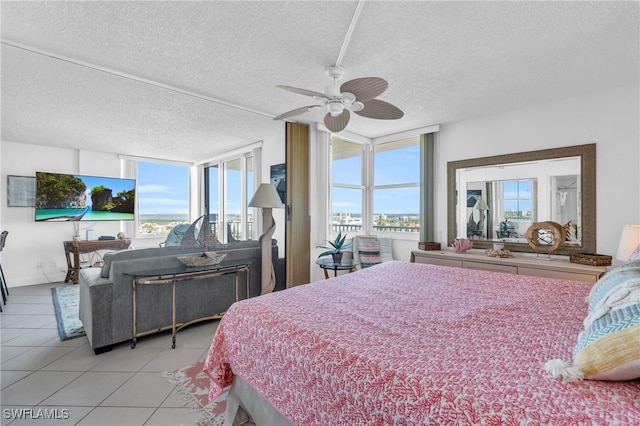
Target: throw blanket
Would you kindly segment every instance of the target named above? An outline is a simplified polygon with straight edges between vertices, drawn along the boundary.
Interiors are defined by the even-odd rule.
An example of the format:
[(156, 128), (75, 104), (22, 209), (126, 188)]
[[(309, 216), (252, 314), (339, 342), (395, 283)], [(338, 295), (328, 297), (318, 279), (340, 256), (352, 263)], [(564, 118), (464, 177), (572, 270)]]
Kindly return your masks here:
[(210, 398), (215, 398), (234, 378), (230, 367), (295, 425), (351, 424), (463, 424), (635, 424), (640, 417), (640, 382), (608, 382), (586, 381), (567, 383), (552, 378), (544, 369), (545, 361), (555, 358), (570, 359), (587, 307), (585, 299), (592, 285), (582, 282), (550, 279), (400, 262), (388, 262), (351, 274), (235, 303), (222, 319), (206, 359), (205, 372), (212, 378)]

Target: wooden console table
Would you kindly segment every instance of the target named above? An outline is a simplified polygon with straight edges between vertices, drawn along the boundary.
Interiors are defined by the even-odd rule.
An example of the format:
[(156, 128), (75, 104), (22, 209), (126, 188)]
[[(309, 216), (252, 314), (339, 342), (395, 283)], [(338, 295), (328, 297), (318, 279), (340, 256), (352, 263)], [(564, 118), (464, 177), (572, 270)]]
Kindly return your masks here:
[[(162, 270), (135, 272), (127, 275), (133, 275), (133, 340), (130, 348), (135, 349), (139, 337), (166, 330), (172, 329), (172, 349), (175, 348), (177, 332), (189, 325), (201, 321), (223, 318), (224, 311), (177, 324), (176, 311), (176, 298), (177, 284), (187, 281), (208, 279), (228, 274), (235, 274), (235, 282), (236, 302), (240, 300), (240, 284), (239, 273), (245, 272), (246, 297), (250, 298), (250, 263), (243, 261), (232, 261), (230, 262), (223, 262), (217, 265), (205, 266), (201, 268), (187, 268), (181, 267)], [(172, 324), (156, 329), (139, 332), (137, 328), (137, 293), (136, 289), (138, 285), (165, 285), (172, 284)]]
[(607, 271), (607, 267), (598, 267), (572, 263), (568, 260), (555, 258), (551, 260), (539, 259), (535, 257), (518, 255), (508, 258), (489, 257), (479, 252), (456, 253), (448, 250), (437, 250), (431, 251), (413, 250), (411, 256), (411, 262), (431, 264), (509, 273), (513, 274), (583, 281), (594, 283)]
[[(131, 241), (127, 239), (115, 239), (113, 240), (90, 240), (68, 241), (63, 242), (68, 270), (64, 282), (73, 281), (74, 285), (78, 283), (80, 266), (80, 253), (89, 253), (101, 250), (121, 250), (126, 249), (130, 246)], [(71, 258), (71, 254), (73, 254), (73, 259)]]

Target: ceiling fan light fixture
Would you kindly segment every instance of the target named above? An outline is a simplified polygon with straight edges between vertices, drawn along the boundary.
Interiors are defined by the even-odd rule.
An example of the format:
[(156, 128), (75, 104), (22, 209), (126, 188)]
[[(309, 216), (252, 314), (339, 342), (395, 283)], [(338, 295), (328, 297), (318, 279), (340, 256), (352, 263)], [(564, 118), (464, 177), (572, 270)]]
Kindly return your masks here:
[(330, 114), (334, 117), (338, 116), (343, 113), (344, 109), (344, 105), (339, 101), (330, 101), (327, 105)]
[(364, 106), (365, 105), (361, 102), (357, 101), (353, 103), (352, 107), (351, 107), (354, 112), (357, 112), (363, 110)]

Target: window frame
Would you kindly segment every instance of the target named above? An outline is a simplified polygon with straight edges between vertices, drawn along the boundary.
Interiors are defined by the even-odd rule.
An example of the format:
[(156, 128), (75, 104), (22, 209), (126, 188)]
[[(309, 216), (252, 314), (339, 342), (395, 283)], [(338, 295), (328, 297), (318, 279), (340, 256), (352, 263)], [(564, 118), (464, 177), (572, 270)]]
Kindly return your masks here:
[[(421, 187), (421, 181), (415, 182), (395, 184), (374, 185), (374, 150), (375, 146), (381, 145), (415, 137), (419, 137), (418, 144), (420, 148), (420, 156), (422, 156), (422, 146), (419, 135), (408, 137), (400, 137), (375, 143), (359, 140), (342, 135), (338, 136), (331, 134), (329, 138), (328, 158), (327, 165), (328, 172), (327, 215), (328, 220), (327, 233), (328, 239), (335, 238), (339, 230), (335, 231), (332, 224), (333, 218), (333, 203), (332, 196), (334, 188), (358, 189), (362, 190), (362, 226), (359, 232), (348, 231), (350, 236), (359, 235), (369, 235), (390, 236), (396, 239), (415, 240), (420, 240), (420, 232), (399, 232), (376, 230), (373, 225), (374, 211), (373, 199), (375, 190), (384, 189), (409, 188)], [(357, 185), (338, 182), (334, 182), (333, 175), (333, 156), (332, 152), (333, 144), (335, 139), (361, 146), (361, 185)], [(422, 229), (423, 220), (418, 212), (419, 223)], [(419, 212), (421, 200), (417, 200)], [(422, 170), (417, 170), (420, 177)]]
[[(421, 185), (420, 178), (420, 158), (422, 155), (422, 147), (420, 141), (420, 136), (400, 138), (377, 143), (372, 146), (371, 153), (371, 169), (370, 173), (371, 185), (370, 193), (371, 213), (370, 219), (371, 223), (371, 231), (373, 234), (390, 236), (402, 236), (403, 239), (417, 240), (422, 226), (422, 221), (420, 211), (420, 198), (416, 201), (418, 209), (418, 222), (420, 226), (416, 232), (400, 231), (388, 231), (376, 230), (373, 224), (373, 217), (375, 216), (374, 193), (377, 190), (413, 188), (420, 190)], [(418, 159), (418, 182), (411, 182), (375, 185), (375, 150), (378, 146), (406, 140), (417, 138), (416, 144), (419, 148)], [(416, 237), (409, 237), (416, 234)]]
[(259, 237), (260, 223), (256, 220), (259, 210), (254, 208), (250, 214), (248, 204), (252, 195), (247, 192), (249, 187), (248, 178), (248, 162), (251, 161), (251, 188), (257, 188), (259, 171), (257, 167), (260, 156), (259, 152), (260, 148), (253, 148), (248, 150), (238, 151), (230, 155), (207, 161), (202, 164), (203, 172), (203, 213), (208, 217), (211, 213), (210, 209), (209, 190), (210, 185), (208, 169), (217, 165), (218, 170), (218, 224), (219, 228), (217, 236), (220, 241), (224, 243), (230, 241), (227, 229), (227, 203), (228, 199), (226, 166), (235, 161), (240, 162), (240, 234), (238, 240), (247, 240), (249, 236), (254, 241)]

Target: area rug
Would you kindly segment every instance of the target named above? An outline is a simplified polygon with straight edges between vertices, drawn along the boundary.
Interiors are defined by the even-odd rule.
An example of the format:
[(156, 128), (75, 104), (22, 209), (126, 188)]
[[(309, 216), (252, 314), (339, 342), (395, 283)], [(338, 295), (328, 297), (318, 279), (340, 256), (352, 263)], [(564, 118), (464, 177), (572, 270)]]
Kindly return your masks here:
[(86, 335), (82, 323), (79, 318), (79, 287), (76, 285), (64, 285), (51, 288), (59, 335), (61, 340), (63, 341), (84, 336)]
[(227, 398), (227, 392), (223, 392), (216, 400), (211, 403), (208, 402), (209, 386), (209, 378), (203, 371), (204, 361), (199, 361), (191, 365), (179, 369), (175, 371), (163, 372), (162, 376), (166, 378), (172, 383), (178, 385), (180, 391), (184, 397), (184, 405), (199, 413), (198, 426), (220, 426), (224, 423)]

